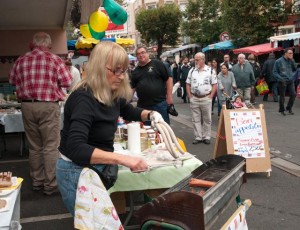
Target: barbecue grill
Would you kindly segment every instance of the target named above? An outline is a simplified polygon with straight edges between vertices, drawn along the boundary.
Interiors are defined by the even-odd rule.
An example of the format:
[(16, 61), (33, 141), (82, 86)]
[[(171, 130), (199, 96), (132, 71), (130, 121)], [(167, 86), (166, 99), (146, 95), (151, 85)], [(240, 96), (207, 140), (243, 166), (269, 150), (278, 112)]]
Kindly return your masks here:
[[(228, 154), (209, 161), (195, 169), (191, 174), (155, 199), (144, 205), (137, 211), (136, 216), (142, 230), (149, 229), (171, 229), (200, 230), (210, 228), (221, 212), (225, 210), (229, 203), (238, 196), (241, 185), (246, 182), (245, 174), (246, 168), (245, 158), (232, 154)], [(216, 184), (210, 188), (198, 187), (189, 187), (189, 180), (192, 178), (202, 179), (216, 182)]]

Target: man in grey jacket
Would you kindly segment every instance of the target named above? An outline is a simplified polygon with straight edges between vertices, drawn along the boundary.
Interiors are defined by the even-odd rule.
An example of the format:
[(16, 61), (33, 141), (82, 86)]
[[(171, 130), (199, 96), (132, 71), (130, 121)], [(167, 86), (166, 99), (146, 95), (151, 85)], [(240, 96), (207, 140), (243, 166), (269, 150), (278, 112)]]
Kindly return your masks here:
[(288, 48), (284, 50), (284, 54), (282, 57), (275, 61), (275, 62), (273, 70), (273, 74), (277, 80), (278, 81), (279, 95), (280, 95), (279, 100), (279, 111), (283, 116), (287, 115), (285, 113), (285, 104), (284, 106), (286, 90), (287, 91), (288, 89), (289, 95), (289, 100), (286, 109), (288, 112), (288, 114), (293, 115), (292, 109), (296, 95), (295, 90), (293, 78), (293, 75), (297, 68), (296, 64), (293, 58), (293, 50), (292, 48)]
[(238, 63), (233, 66), (232, 69), (236, 81), (237, 89), (238, 93), (241, 94), (246, 102), (250, 102), (251, 88), (253, 88), (255, 84), (255, 78), (252, 66), (249, 62), (245, 60), (245, 55), (243, 54), (239, 54), (238, 57)]

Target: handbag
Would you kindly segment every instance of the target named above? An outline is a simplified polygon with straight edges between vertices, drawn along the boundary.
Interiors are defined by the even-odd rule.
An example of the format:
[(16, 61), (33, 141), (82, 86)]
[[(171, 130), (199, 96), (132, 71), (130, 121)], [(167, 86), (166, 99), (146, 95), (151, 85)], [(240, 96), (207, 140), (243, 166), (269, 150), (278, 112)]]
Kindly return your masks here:
[(265, 80), (259, 80), (257, 85), (256, 88), (257, 90), (260, 95), (264, 95), (269, 93), (269, 89), (268, 85)]
[(177, 97), (182, 97), (183, 95), (183, 87), (179, 87), (177, 90)]
[(97, 168), (92, 165), (89, 165), (88, 167), (96, 172), (99, 176), (106, 189), (108, 190), (113, 186), (117, 179), (118, 175), (118, 165), (116, 165), (108, 164), (108, 166), (107, 164), (102, 172), (97, 169)]
[(175, 108), (174, 104), (171, 104), (167, 106), (167, 112), (173, 116), (178, 116), (178, 113)]

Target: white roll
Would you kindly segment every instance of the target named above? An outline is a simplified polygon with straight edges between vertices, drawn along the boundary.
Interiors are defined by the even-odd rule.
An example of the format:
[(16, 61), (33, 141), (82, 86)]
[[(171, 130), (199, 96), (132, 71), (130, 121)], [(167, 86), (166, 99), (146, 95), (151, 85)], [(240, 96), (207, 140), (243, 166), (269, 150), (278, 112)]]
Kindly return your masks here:
[(140, 134), (140, 123), (136, 122), (132, 123), (127, 124), (128, 138), (128, 150), (133, 154), (137, 154), (141, 153), (141, 149)]

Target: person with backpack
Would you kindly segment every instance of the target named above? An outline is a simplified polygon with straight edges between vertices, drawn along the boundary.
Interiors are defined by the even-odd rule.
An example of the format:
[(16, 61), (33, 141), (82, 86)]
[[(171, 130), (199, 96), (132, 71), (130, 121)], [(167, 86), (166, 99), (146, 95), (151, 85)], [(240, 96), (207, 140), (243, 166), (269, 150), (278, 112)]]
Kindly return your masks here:
[[(255, 78), (255, 85), (256, 87), (256, 85), (258, 81), (261, 77), (261, 70), (260, 66), (258, 62), (256, 62), (255, 57), (253, 54), (251, 54), (248, 56), (248, 60), (251, 65), (252, 66)], [(258, 92), (257, 92), (255, 87), (254, 87), (251, 90), (251, 94), (250, 103), (255, 104), (256, 104), (256, 101), (255, 96), (258, 96)]]
[(187, 77), (189, 72), (192, 67), (189, 65), (189, 61), (187, 57), (186, 56), (183, 60), (183, 64), (180, 67), (178, 71), (178, 78), (180, 82), (180, 85), (183, 89), (183, 94), (182, 98), (184, 103), (187, 103), (187, 99), (189, 102), (189, 98), (187, 98), (186, 81)]

